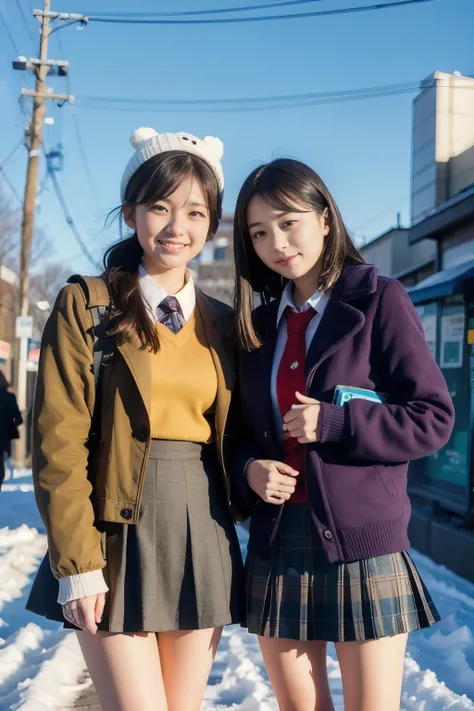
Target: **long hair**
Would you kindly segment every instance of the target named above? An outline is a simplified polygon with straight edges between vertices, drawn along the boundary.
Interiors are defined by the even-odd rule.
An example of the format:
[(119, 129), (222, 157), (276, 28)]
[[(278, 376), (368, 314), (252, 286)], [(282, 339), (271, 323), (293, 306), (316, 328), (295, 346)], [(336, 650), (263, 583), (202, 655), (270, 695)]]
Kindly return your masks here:
[[(131, 236), (118, 242), (107, 250), (104, 256), (105, 275), (108, 285), (111, 299), (110, 332), (120, 342), (128, 341), (137, 333), (143, 346), (157, 353), (159, 347), (158, 335), (150, 318), (139, 289), (138, 268), (144, 254), (135, 231)], [(170, 151), (151, 158), (141, 165), (131, 178), (127, 187), (124, 204), (135, 205), (150, 205), (171, 195), (183, 180), (192, 177), (199, 181), (203, 189), (210, 215), (210, 223), (207, 241), (212, 240), (218, 228), (222, 209), (222, 199), (216, 176), (208, 164), (198, 156), (182, 151)]]
[(324, 211), (328, 211), (329, 234), (325, 237), (318, 288), (324, 291), (332, 287), (348, 264), (364, 263), (364, 259), (353, 243), (346, 228), (339, 210), (330, 192), (322, 180), (310, 167), (299, 161), (291, 159), (278, 159), (254, 169), (245, 181), (238, 196), (234, 221), (234, 239), (236, 336), (239, 347), (250, 350), (260, 347), (261, 342), (253, 327), (252, 314), (255, 293), (259, 293), (263, 303), (267, 303), (271, 298), (280, 296), (287, 281), (264, 264), (255, 252), (248, 228), (248, 208), (252, 199), (257, 195), (272, 207), (282, 212), (315, 211), (322, 215)]

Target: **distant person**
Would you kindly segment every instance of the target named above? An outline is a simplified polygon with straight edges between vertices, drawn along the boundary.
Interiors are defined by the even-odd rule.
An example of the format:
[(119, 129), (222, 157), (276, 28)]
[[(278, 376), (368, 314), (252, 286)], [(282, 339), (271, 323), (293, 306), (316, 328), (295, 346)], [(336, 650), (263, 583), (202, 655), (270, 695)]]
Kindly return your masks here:
[[(227, 463), (243, 495), (254, 502), (247, 556), (247, 621), (249, 631), (257, 635), (280, 709), (333, 711), (326, 668), (326, 643), (334, 642), (341, 670), (345, 711), (399, 711), (407, 633), (433, 625), (440, 617), (409, 553), (407, 475), (408, 461), (433, 454), (447, 443), (454, 423), (454, 409), (447, 387), (425, 339), (421, 322), (406, 291), (398, 281), (381, 276), (375, 266), (366, 264), (351, 240), (335, 202), (323, 181), (311, 168), (296, 160), (280, 159), (255, 169), (245, 181), (235, 206), (234, 249), (237, 280), (237, 329), (240, 346), (235, 404), (241, 408), (242, 425)], [(251, 313), (253, 291), (263, 293), (263, 304)]]
[[(6, 460), (11, 460), (11, 441), (19, 438), (19, 433), (18, 428), (23, 422), (22, 418), (15, 395), (8, 391), (9, 384), (3, 372), (0, 370), (0, 490), (5, 478), (5, 466)], [(10, 474), (12, 470), (9, 466)]]
[[(185, 133), (160, 133), (145, 127), (132, 134), (133, 153), (121, 180), (121, 209), (131, 234), (107, 251), (102, 278), (77, 278), (61, 291), (44, 331), (33, 415), (33, 476), (38, 504), (48, 535), (49, 559), (41, 566), (32, 588), (28, 608), (75, 629), (103, 711), (193, 711), (200, 707), (223, 626), (243, 621), (243, 568), (239, 544), (232, 518), (230, 480), (223, 464), (224, 435), (233, 384), (232, 309), (197, 289), (187, 265), (216, 233), (221, 215), (223, 177), (221, 165), (222, 143), (214, 137), (200, 139)], [(110, 302), (108, 356), (103, 361), (97, 399), (94, 378), (92, 307)]]

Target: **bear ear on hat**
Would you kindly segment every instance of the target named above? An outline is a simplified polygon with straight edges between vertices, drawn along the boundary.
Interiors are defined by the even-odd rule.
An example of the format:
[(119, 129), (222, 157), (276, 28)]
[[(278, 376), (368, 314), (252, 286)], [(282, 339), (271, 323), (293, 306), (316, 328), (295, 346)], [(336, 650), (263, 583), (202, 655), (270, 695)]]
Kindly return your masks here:
[(210, 148), (218, 160), (222, 158), (224, 151), (224, 146), (222, 142), (219, 138), (211, 136), (207, 136), (203, 138), (203, 143)]
[(158, 134), (156, 130), (152, 128), (146, 127), (141, 127), (133, 132), (130, 138), (130, 142), (133, 148), (137, 148), (139, 144), (140, 144)]

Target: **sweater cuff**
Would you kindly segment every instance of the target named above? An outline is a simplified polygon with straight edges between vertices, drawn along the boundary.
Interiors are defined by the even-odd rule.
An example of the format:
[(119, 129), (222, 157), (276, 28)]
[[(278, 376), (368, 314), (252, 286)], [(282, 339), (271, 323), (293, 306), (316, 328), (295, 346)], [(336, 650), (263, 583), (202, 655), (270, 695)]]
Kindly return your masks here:
[(58, 580), (59, 584), (59, 592), (57, 602), (62, 605), (69, 601), (108, 592), (108, 587), (104, 578), (103, 571), (101, 569), (75, 575), (63, 577)]
[(348, 409), (344, 406), (340, 406), (328, 403), (321, 402), (320, 407), (320, 424), (319, 428), (320, 436), (319, 440), (321, 443), (330, 442), (344, 443), (348, 445), (350, 433)]
[(256, 457), (250, 457), (246, 462), (243, 469), (243, 475), (245, 491), (244, 495), (247, 504), (253, 509), (260, 498), (251, 488), (248, 483), (247, 478), (247, 471), (249, 466), (252, 462), (256, 460)]

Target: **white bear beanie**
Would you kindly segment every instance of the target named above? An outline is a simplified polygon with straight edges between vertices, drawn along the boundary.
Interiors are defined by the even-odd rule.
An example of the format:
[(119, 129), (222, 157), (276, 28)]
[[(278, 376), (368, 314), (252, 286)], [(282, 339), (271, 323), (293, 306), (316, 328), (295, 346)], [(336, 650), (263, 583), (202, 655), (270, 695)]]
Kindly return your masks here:
[(126, 189), (131, 178), (141, 165), (153, 156), (170, 151), (182, 151), (196, 155), (205, 160), (215, 173), (221, 193), (224, 187), (224, 178), (220, 160), (223, 155), (223, 144), (218, 138), (207, 136), (202, 139), (197, 138), (191, 134), (185, 133), (157, 133), (153, 128), (138, 128), (131, 136), (130, 140), (135, 152), (126, 167), (122, 178), (120, 187), (121, 203), (125, 200)]

